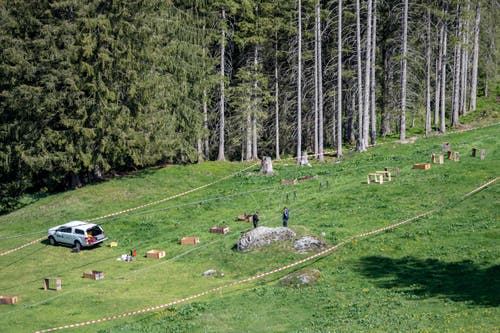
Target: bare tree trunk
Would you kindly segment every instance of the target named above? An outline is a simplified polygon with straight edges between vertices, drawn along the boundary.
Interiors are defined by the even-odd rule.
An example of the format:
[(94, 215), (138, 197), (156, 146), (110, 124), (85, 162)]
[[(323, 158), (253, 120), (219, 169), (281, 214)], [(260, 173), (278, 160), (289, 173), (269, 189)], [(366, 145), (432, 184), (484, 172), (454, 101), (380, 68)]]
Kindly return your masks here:
[(458, 23), (457, 28), (455, 49), (454, 58), (454, 64), (453, 93), (453, 97), (451, 126), (455, 127), (459, 125), (459, 114), (460, 88), (459, 90), (461, 79), (460, 71), (461, 67), (461, 53), (462, 55), (460, 44), (462, 24), (462, 20), (460, 18), (460, 7), (458, 4), (457, 9), (457, 17)]
[(370, 100), (371, 74), (371, 52), (373, 51), (371, 46), (372, 40), (372, 0), (367, 0), (367, 16), (366, 49), (365, 72), (365, 81), (364, 102), (363, 125), (363, 146), (365, 151), (368, 146), (370, 118), (370, 108), (371, 104)]
[(203, 105), (204, 123), (204, 127), (206, 135), (205, 136), (204, 141), (205, 159), (209, 161), (209, 139), (208, 132), (209, 134), (208, 125), (208, 113), (207, 96), (207, 92), (205, 89), (203, 92)]
[(376, 50), (377, 28), (377, 7), (376, 0), (373, 0), (373, 15), (372, 40), (371, 63), (371, 85), (370, 89), (371, 99), (371, 118), (370, 116), (371, 124), (371, 144), (376, 146), (376, 139), (377, 135), (376, 128), (377, 121), (376, 116), (376, 73), (375, 69), (376, 65)]
[[(258, 159), (258, 149), (257, 144), (258, 140), (257, 133), (257, 117), (259, 105), (257, 105), (257, 98), (256, 94), (257, 94), (258, 83), (255, 77), (254, 84), (254, 107), (252, 113), (252, 133), (253, 141), (252, 148), (253, 146), (252, 153), (252, 159), (254, 160)], [(259, 45), (256, 43), (254, 51), (254, 69), (255, 75), (257, 78), (258, 62), (258, 51)]]
[(435, 103), (434, 122), (434, 126), (437, 128), (439, 125), (440, 114), (441, 98), (441, 86), (443, 70), (442, 68), (443, 62), (443, 50), (442, 45), (443, 47), (444, 33), (444, 24), (442, 24), (440, 29), (439, 50), (439, 54), (436, 66), (436, 81), (435, 85), (436, 89), (435, 96)]
[(343, 9), (342, 4), (342, 0), (338, 0), (338, 36), (337, 51), (338, 55), (337, 78), (337, 129), (337, 157), (340, 158), (343, 156), (342, 145), (342, 15)]
[[(210, 133), (208, 129), (208, 104), (207, 91), (205, 87), (203, 90), (203, 101), (202, 99), (203, 107), (203, 125), (205, 133), (204, 142), (204, 150), (205, 160), (209, 160), (209, 133)], [(205, 59), (206, 55), (206, 48), (204, 44), (203, 46), (203, 56)], [(203, 36), (206, 36), (206, 28), (204, 24), (203, 27)], [(204, 67), (206, 67), (205, 61), (204, 63)]]
[[(469, 18), (466, 18), (464, 31), (463, 32), (462, 65), (461, 74), (462, 72), (461, 78), (462, 77), (460, 89), (461, 93), (461, 96), (459, 112), (462, 116), (467, 112), (466, 108), (467, 98), (467, 83), (468, 71), (469, 51), (468, 49), (469, 45), (469, 32), (470, 34), (469, 27), (470, 27)], [(466, 13), (468, 17), (470, 10), (470, 0), (467, 0), (467, 6)]]
[[(496, 58), (496, 26), (493, 22), (493, 24), (486, 24), (486, 28), (488, 41), (487, 50), (485, 72), (484, 93), (484, 97), (487, 98), (489, 97), (489, 90), (490, 85), (489, 83), (492, 75), (494, 78), (496, 71), (495, 62), (494, 58)], [(497, 16), (492, 19), (496, 20)], [(493, 18), (490, 15), (490, 20)]]
[(302, 104), (302, 81), (301, 83), (302, 75), (302, 17), (301, 0), (298, 0), (298, 60), (297, 83), (297, 156), (297, 163), (300, 163), (302, 152), (302, 126), (301, 122)]
[(391, 124), (392, 118), (392, 112), (393, 108), (392, 101), (393, 74), (393, 71), (387, 49), (386, 49), (385, 44), (382, 49), (383, 67), (383, 72), (384, 78), (381, 83), (382, 85), (382, 101), (381, 105), (382, 109), (381, 126), (381, 136), (384, 137), (392, 134)]
[(256, 160), (259, 159), (258, 156), (258, 147), (257, 145), (258, 139), (257, 132), (258, 134), (257, 127), (257, 120), (255, 116), (254, 116), (252, 120), (253, 141), (252, 160)]
[(406, 139), (406, 101), (407, 79), (407, 37), (408, 15), (408, 0), (404, 0), (404, 5), (403, 31), (402, 63), (402, 77), (401, 100), (401, 108), (400, 131), (400, 140), (403, 141)]
[(356, 102), (356, 98), (355, 98), (353, 89), (350, 89), (349, 92), (346, 97), (347, 97), (347, 105), (348, 103), (347, 112), (347, 136), (349, 139), (349, 143), (353, 144), (356, 140), (355, 135), (355, 122)]
[(441, 99), (440, 112), (441, 110), (440, 119), (440, 133), (444, 134), (446, 131), (445, 115), (446, 111), (446, 75), (447, 53), (447, 21), (446, 16), (448, 12), (448, 4), (445, 0), (445, 5), (443, 19), (443, 38), (441, 47), (443, 52), (442, 57), (442, 64), (441, 66), (442, 70), (441, 81)]
[(275, 75), (275, 139), (276, 145), (275, 143), (276, 159), (279, 160), (280, 158), (280, 151), (279, 130), (280, 126), (279, 125), (279, 90), (278, 63), (278, 40), (277, 31), (275, 34), (276, 45), (275, 46), (275, 60), (274, 64), (275, 70), (274, 77)]
[(363, 136), (363, 96), (362, 73), (361, 50), (361, 43), (360, 20), (360, 0), (356, 0), (356, 35), (357, 69), (358, 97), (358, 147), (357, 147), (359, 151), (365, 151)]
[(476, 107), (477, 88), (478, 70), (479, 45), (480, 16), (479, 0), (476, 0), (475, 13), (474, 35), (473, 48), (473, 57), (471, 79), (470, 102), (469, 108), (469, 112), (475, 111)]
[(431, 21), (430, 9), (428, 6), (427, 11), (427, 18), (426, 31), (427, 35), (426, 42), (426, 112), (425, 131), (425, 135), (429, 137), (431, 130), (431, 35), (431, 25), (430, 27)]
[(319, 122), (318, 118), (319, 98), (318, 94), (319, 88), (318, 83), (319, 83), (318, 52), (318, 45), (319, 39), (318, 26), (319, 2), (316, 2), (315, 15), (314, 38), (314, 157), (317, 158), (319, 157), (318, 152), (318, 130)]
[(324, 129), (323, 98), (323, 91), (322, 68), (322, 40), (321, 19), (321, 15), (320, 0), (318, 0), (317, 10), (318, 32), (318, 102), (319, 106), (318, 113), (319, 120), (318, 129), (318, 146), (319, 161), (324, 162)]
[[(221, 77), (220, 80), (220, 106), (219, 129), (219, 147), (218, 156), (217, 160), (221, 161), (225, 161), (225, 150), (224, 133), (225, 117), (224, 113), (225, 103), (225, 85), (224, 81), (225, 71), (225, 30), (226, 29), (222, 28), (221, 39), (221, 45), (220, 68)], [(223, 7), (222, 11), (222, 15), (223, 27), (225, 24), (225, 10)]]
[(252, 119), (249, 108), (247, 108), (246, 125), (246, 138), (245, 142), (246, 142), (245, 156), (245, 160), (247, 161), (251, 161), (252, 157)]
[(203, 153), (202, 142), (201, 137), (198, 137), (197, 140), (197, 154), (198, 156), (197, 161), (198, 163), (203, 162), (204, 156), (203, 158)]

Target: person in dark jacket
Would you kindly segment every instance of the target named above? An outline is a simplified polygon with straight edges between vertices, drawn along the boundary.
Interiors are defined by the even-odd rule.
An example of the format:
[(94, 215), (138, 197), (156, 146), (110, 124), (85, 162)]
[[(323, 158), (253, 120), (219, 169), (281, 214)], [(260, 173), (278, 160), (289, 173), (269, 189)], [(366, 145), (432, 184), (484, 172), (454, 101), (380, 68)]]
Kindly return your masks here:
[(289, 212), (287, 208), (285, 207), (284, 206), (282, 219), (283, 223), (283, 227), (287, 227), (289, 216)]
[(258, 211), (256, 211), (252, 218), (253, 222), (254, 229), (255, 228), (259, 227), (258, 226), (259, 218)]

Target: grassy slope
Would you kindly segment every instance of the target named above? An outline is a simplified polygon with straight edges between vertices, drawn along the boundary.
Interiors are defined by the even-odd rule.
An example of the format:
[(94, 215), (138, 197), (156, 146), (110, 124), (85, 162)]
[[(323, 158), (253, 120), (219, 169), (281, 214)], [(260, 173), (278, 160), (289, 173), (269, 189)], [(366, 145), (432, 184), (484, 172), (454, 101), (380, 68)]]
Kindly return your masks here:
[[(499, 124), (485, 129), (420, 140), (412, 144), (385, 143), (362, 154), (349, 154), (338, 164), (315, 164), (311, 169), (275, 163), (276, 176), (259, 176), (256, 167), (235, 177), (185, 196), (114, 218), (100, 220), (110, 240), (119, 241), (119, 248), (102, 247), (73, 254), (67, 247), (54, 247), (39, 243), (0, 258), (1, 275), (0, 294), (19, 295), (21, 301), (17, 305), (0, 307), (0, 319), (6, 332), (24, 332), (99, 318), (168, 302), (268, 270), (304, 257), (291, 250), (289, 245), (272, 246), (253, 253), (241, 254), (231, 250), (241, 232), (250, 227), (247, 223), (234, 222), (235, 215), (260, 210), (263, 225), (279, 226), (282, 206), (288, 205), (291, 213), (290, 226), (302, 234), (325, 235), (325, 240), (332, 245), (354, 235), (400, 221), (436, 207), (443, 207), (437, 213), (396, 230), (352, 242), (331, 255), (302, 265), (322, 271), (317, 286), (300, 289), (280, 287), (276, 280), (286, 272), (198, 299), (193, 303), (75, 330), (81, 332), (249, 331), (315, 332), (320, 331), (495, 331), (499, 330), (500, 229), (498, 224), (499, 184), (494, 185), (463, 201), (462, 196), (479, 185), (499, 175)], [(90, 218), (162, 198), (205, 184), (247, 166), (234, 163), (207, 163), (200, 165), (150, 170), (90, 187), (43, 198), (20, 210), (0, 218), (0, 252), (7, 250), (41, 236), (48, 227), (70, 220)], [(447, 161), (426, 171), (410, 169), (413, 163), (427, 162), (431, 153), (439, 153), (442, 141), (450, 141), (453, 150), (460, 152), (460, 162)], [(364, 184), (366, 174), (386, 167), (401, 167), (401, 177), (381, 186)], [(134, 248), (141, 254), (153, 248), (167, 250), (167, 259), (156, 261), (140, 257), (132, 263), (118, 262), (116, 258)], [(41, 291), (43, 277), (57, 275), (63, 278), (63, 290), (57, 293)], [(296, 178), (302, 175), (317, 175), (315, 179), (290, 187), (279, 185), (279, 180)], [(201, 244), (189, 247), (177, 245), (178, 238), (187, 235), (200, 236)], [(82, 271), (103, 270), (107, 278), (97, 281), (81, 279)], [(230, 225), (232, 232), (224, 236), (207, 233), (214, 224)], [(469, 156), (472, 147), (487, 148), (487, 158), (483, 161)], [(218, 269), (226, 274), (221, 278), (203, 278), (200, 273), (208, 269)], [(4, 237), (42, 232), (8, 240)]]

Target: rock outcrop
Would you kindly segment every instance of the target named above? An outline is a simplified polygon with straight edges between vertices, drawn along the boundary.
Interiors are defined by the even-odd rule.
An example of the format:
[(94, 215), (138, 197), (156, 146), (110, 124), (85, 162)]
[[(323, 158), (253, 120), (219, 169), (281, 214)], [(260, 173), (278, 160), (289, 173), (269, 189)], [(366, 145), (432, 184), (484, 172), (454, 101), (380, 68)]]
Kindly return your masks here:
[(323, 249), (326, 248), (327, 244), (321, 240), (310, 236), (304, 236), (294, 242), (294, 248), (300, 253), (302, 253), (315, 252)]
[(288, 241), (294, 238), (296, 234), (292, 229), (283, 227), (269, 228), (271, 227), (259, 227), (246, 232), (239, 239), (237, 244), (237, 248), (239, 251), (246, 252), (258, 247), (268, 245), (275, 242), (284, 241)]

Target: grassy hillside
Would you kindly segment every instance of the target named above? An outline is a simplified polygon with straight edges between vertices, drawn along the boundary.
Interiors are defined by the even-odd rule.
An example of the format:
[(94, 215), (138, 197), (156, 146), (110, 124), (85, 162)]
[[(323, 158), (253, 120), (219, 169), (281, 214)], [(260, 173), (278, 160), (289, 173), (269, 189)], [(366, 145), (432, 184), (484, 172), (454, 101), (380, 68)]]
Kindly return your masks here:
[[(500, 227), (498, 219), (500, 187), (497, 183), (467, 198), (463, 196), (500, 174), (499, 124), (489, 127), (419, 140), (411, 144), (386, 142), (362, 154), (349, 153), (341, 160), (300, 168), (291, 161), (274, 162), (275, 176), (260, 176), (257, 166), (184, 196), (112, 217), (99, 219), (110, 241), (119, 242), (118, 248), (102, 246), (75, 254), (64, 246), (52, 247), (44, 241), (0, 257), (0, 294), (19, 296), (19, 304), (0, 306), (1, 332), (26, 332), (101, 318), (166, 303), (282, 266), (308, 256), (296, 253), (290, 244), (279, 244), (248, 253), (238, 253), (233, 248), (241, 233), (252, 226), (248, 223), (235, 221), (236, 215), (259, 210), (262, 225), (279, 227), (281, 209), (286, 205), (290, 210), (289, 226), (301, 235), (320, 235), (331, 246), (355, 235), (395, 223), (436, 208), (436, 212), (412, 223), (374, 236), (355, 240), (328, 255), (289, 270), (164, 309), (71, 330), (77, 332), (256, 332), (447, 331), (470, 331), (491, 332), (500, 330)], [(0, 254), (42, 236), (48, 228), (71, 220), (90, 219), (164, 198), (213, 182), (252, 165), (248, 164), (211, 162), (193, 166), (172, 166), (142, 172), (74, 191), (38, 198), (22, 209), (0, 218)], [(298, 289), (280, 286), (278, 278), (303, 267), (317, 269), (322, 273), (317, 285)], [(412, 164), (428, 162), (432, 153), (440, 153), (443, 141), (450, 142), (452, 150), (461, 153), (459, 162), (446, 160), (444, 165), (434, 164), (430, 170), (412, 170)], [(400, 176), (385, 184), (366, 184), (366, 174), (385, 168), (400, 168)], [(43, 277), (60, 276), (64, 287), (60, 292), (42, 290)], [(81, 278), (82, 273), (89, 270), (105, 271), (105, 279), (96, 281)], [(143, 258), (150, 249), (167, 250), (166, 258), (159, 260)], [(209, 234), (208, 229), (215, 225), (228, 225), (232, 231), (225, 235)], [(115, 260), (121, 255), (137, 249), (139, 257), (130, 263)], [(198, 236), (200, 244), (180, 246), (177, 241), (184, 236)], [(293, 185), (280, 185), (280, 180), (299, 178), (304, 175), (316, 177)], [(470, 157), (472, 147), (486, 148), (486, 160)], [(210, 268), (224, 272), (224, 277), (208, 278), (201, 274)]]

